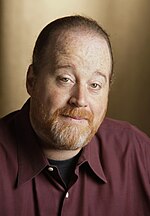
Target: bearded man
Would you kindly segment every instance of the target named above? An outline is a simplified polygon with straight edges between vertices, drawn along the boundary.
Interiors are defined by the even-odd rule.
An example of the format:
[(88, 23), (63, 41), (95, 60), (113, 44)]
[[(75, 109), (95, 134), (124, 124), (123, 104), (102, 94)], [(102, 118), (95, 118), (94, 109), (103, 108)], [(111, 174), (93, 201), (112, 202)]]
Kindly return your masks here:
[(47, 25), (40, 33), (35, 45), (32, 62), (28, 69), (26, 86), (30, 97), (21, 110), (10, 114), (2, 119), (0, 123), (0, 155), (1, 161), (0, 170), (1, 174), (0, 181), (1, 192), (0, 199), (0, 211), (2, 216), (46, 216), (50, 215), (55, 216), (100, 216), (121, 216), (125, 215), (132, 216), (148, 216), (150, 211), (150, 140), (144, 133), (127, 123), (106, 118), (109, 90), (113, 75), (113, 59), (111, 45), (108, 35), (96, 21), (82, 16), (68, 16), (56, 20)]

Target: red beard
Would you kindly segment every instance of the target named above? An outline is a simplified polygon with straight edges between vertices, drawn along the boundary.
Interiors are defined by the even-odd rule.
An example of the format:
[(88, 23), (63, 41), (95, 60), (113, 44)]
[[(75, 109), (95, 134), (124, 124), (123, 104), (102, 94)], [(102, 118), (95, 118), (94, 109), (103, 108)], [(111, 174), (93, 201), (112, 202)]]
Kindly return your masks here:
[[(36, 104), (34, 103), (31, 110), (31, 117), (34, 128), (36, 132), (43, 141), (45, 141), (47, 149), (48, 148), (58, 149), (65, 150), (74, 150), (82, 147), (88, 143), (94, 135), (97, 129), (93, 125), (93, 114), (83, 108), (78, 108), (66, 107), (56, 110), (52, 116), (50, 116), (48, 112), (44, 109), (44, 106), (43, 106), (36, 101)], [(69, 117), (75, 119), (87, 121), (87, 123), (81, 124), (71, 123), (63, 120), (64, 116), (65, 118)]]

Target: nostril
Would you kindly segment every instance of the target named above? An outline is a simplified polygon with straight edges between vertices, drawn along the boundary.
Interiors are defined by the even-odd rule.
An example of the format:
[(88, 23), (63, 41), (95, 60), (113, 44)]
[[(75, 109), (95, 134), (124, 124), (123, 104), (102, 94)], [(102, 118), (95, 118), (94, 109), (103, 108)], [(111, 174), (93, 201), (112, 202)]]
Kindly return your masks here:
[(77, 101), (75, 97), (71, 97), (69, 101), (69, 104), (72, 106), (78, 107)]
[(69, 103), (71, 106), (80, 107), (87, 107), (87, 104), (84, 100), (78, 99), (75, 97), (71, 97), (69, 101)]
[(87, 99), (87, 92), (85, 83), (82, 83), (80, 82), (75, 84), (72, 90), (72, 92), (70, 98), (69, 103), (71, 106), (80, 107), (86, 107), (88, 106)]

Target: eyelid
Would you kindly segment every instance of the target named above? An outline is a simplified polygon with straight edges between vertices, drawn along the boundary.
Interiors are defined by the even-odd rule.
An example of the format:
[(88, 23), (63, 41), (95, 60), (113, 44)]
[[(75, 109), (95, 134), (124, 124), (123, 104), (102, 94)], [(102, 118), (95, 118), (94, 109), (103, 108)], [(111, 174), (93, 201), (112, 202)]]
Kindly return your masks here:
[(72, 81), (70, 78), (66, 77), (60, 77), (60, 80), (64, 82), (71, 81)]
[[(68, 81), (69, 81), (73, 83), (74, 83), (74, 80), (71, 76), (67, 75), (58, 75), (57, 80), (61, 81), (65, 83), (68, 83), (67, 80), (68, 78)], [(66, 78), (66, 82), (65, 80)]]
[[(96, 90), (100, 90), (102, 87), (102, 83), (94, 82), (93, 82), (90, 84), (91, 88), (92, 88)], [(96, 87), (93, 86), (96, 85)]]

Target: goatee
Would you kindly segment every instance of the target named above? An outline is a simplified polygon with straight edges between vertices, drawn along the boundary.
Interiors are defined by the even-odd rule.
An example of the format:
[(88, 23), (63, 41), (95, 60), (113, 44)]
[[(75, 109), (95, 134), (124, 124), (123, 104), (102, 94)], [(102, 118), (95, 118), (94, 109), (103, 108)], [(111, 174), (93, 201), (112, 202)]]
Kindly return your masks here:
[[(57, 110), (52, 114), (54, 115), (49, 115), (49, 112), (45, 110), (43, 105), (41, 104), (34, 103), (31, 109), (31, 113), (30, 114), (32, 123), (35, 130), (39, 136), (45, 143), (45, 147), (60, 150), (75, 150), (81, 148), (87, 144), (91, 139), (97, 131), (97, 127), (94, 127), (93, 123), (93, 119), (94, 117), (92, 113), (82, 108), (65, 107)], [(83, 120), (84, 123), (79, 124), (74, 121), (73, 122), (69, 121), (65, 121), (65, 118), (75, 119), (78, 118), (79, 122)]]

